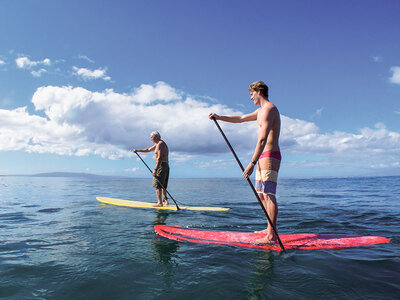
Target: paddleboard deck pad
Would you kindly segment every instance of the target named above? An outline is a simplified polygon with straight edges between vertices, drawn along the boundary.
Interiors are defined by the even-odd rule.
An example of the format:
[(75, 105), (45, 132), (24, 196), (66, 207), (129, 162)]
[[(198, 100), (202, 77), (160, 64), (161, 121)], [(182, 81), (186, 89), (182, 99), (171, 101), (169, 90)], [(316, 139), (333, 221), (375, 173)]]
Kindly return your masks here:
[[(198, 229), (165, 225), (155, 225), (155, 230), (158, 235), (174, 240), (197, 243), (222, 245), (260, 249), (267, 249), (277, 251), (282, 251), (278, 243), (267, 245), (258, 245), (253, 243), (258, 239), (263, 238), (266, 234), (254, 232), (227, 232), (208, 230), (202, 230)], [(339, 249), (383, 243), (389, 243), (390, 239), (384, 237), (376, 236), (344, 235), (340, 234), (280, 234), (279, 236), (285, 249), (307, 250), (322, 249)]]
[[(171, 204), (167, 206), (157, 207), (153, 206), (155, 203), (144, 202), (120, 199), (104, 197), (96, 197), (97, 200), (103, 203), (121, 206), (140, 208), (149, 208), (161, 210), (177, 210), (177, 208), (174, 203), (169, 203)], [(227, 211), (231, 208), (215, 207), (205, 207), (187, 206), (179, 205), (180, 210), (202, 211)]]

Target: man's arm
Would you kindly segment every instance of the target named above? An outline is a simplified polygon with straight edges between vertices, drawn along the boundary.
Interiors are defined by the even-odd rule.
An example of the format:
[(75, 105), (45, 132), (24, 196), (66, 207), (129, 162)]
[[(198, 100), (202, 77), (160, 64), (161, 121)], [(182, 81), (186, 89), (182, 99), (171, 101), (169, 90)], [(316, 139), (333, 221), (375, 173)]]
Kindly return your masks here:
[(214, 119), (232, 123), (240, 123), (250, 121), (256, 121), (257, 119), (257, 112), (258, 110), (255, 111), (249, 114), (247, 114), (240, 116), (221, 116), (217, 114), (213, 113), (208, 114), (210, 119), (216, 118)]
[(157, 145), (154, 145), (148, 148), (142, 149), (132, 149), (132, 152), (150, 152), (155, 150), (156, 146)]

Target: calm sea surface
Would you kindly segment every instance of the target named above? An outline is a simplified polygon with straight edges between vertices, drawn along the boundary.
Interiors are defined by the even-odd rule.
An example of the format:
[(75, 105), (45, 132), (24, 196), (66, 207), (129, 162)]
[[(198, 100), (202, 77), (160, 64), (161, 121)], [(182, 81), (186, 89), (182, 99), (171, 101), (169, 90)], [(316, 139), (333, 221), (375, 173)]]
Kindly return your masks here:
[(222, 246), (175, 242), (155, 235), (153, 227), (156, 223), (228, 231), (254, 231), (266, 228), (265, 216), (244, 179), (171, 179), (169, 190), (174, 198), (189, 205), (225, 206), (233, 208), (228, 212), (161, 212), (151, 209), (134, 209), (101, 204), (95, 197), (104, 196), (144, 201), (154, 201), (154, 191), (151, 186), (151, 179), (10, 177), (0, 177), (0, 298), (13, 299), (288, 299), (400, 299), (400, 177), (333, 179), (280, 179), (278, 189), (279, 217), (278, 227), (280, 233), (336, 233), (386, 236), (391, 239), (391, 243), (341, 250), (288, 251), (284, 253)]

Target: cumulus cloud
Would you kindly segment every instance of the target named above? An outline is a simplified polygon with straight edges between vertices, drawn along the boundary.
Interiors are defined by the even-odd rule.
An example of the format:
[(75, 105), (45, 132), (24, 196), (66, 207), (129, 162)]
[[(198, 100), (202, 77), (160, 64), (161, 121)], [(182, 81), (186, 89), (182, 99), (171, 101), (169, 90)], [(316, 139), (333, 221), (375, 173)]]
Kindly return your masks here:
[[(228, 114), (239, 113), (221, 105), (210, 105), (188, 97), (183, 99), (176, 90), (165, 83), (159, 81), (149, 91), (148, 87), (141, 86), (129, 94), (116, 93), (111, 89), (100, 92), (92, 92), (84, 88), (60, 87), (49, 86), (39, 88), (32, 97), (32, 101), (36, 109), (44, 112), (49, 120), (58, 124), (69, 124), (81, 129), (77, 137), (85, 139), (89, 142), (104, 145), (114, 145), (126, 150), (134, 146), (138, 148), (148, 146), (149, 141), (149, 133), (154, 130), (160, 131), (173, 146), (174, 151), (193, 153), (201, 153), (207, 151), (220, 151), (221, 146), (216, 131), (210, 141), (210, 132), (213, 126), (207, 117), (210, 110), (220, 111)], [(104, 155), (108, 156), (106, 149)], [(238, 140), (240, 135), (235, 135)]]
[[(211, 111), (232, 116), (243, 113), (221, 104), (197, 100), (163, 82), (159, 82), (153, 85), (142, 85), (130, 93), (118, 93), (111, 89), (95, 92), (80, 87), (62, 86), (46, 86), (38, 88), (32, 98), (33, 105), (41, 114), (30, 114), (25, 107), (12, 110), (0, 110), (0, 150), (20, 150), (30, 152), (83, 156), (88, 155), (98, 155), (105, 158), (116, 159), (133, 156), (129, 149), (147, 147), (151, 144), (149, 133), (157, 129), (167, 141), (171, 151), (171, 159), (185, 157), (189, 159), (201, 155), (227, 153), (228, 149), (215, 126), (207, 117)], [(400, 133), (388, 130), (384, 124), (376, 124), (374, 128), (363, 128), (357, 133), (339, 132), (323, 133), (314, 123), (292, 118), (282, 115), (281, 148), (284, 153), (322, 155), (326, 157), (342, 159), (343, 157), (369, 160), (387, 165), (398, 163), (399, 157)], [(257, 127), (255, 122), (236, 124), (220, 122), (222, 128), (237, 151), (248, 153), (253, 151), (257, 136)]]
[(299, 153), (318, 154), (327, 154), (331, 153), (348, 156), (351, 155), (360, 155), (378, 153), (385, 153), (385, 155), (398, 154), (398, 148), (400, 144), (400, 133), (390, 131), (381, 123), (377, 123), (374, 128), (370, 128), (366, 127), (360, 130), (358, 134), (334, 131), (333, 133), (310, 133), (298, 136), (294, 138), (298, 143), (291, 149)]
[[(112, 159), (121, 158), (123, 150), (113, 145), (105, 145), (89, 142), (85, 137), (81, 135), (82, 129), (75, 125), (64, 123), (59, 123), (53, 120), (34, 115), (30, 115), (27, 111), (26, 106), (12, 110), (8, 110), (0, 109), (0, 150), (20, 150), (32, 153), (52, 153), (62, 155), (70, 155), (83, 156), (93, 154)], [(105, 155), (104, 149), (107, 148), (107, 155)]]
[(133, 98), (137, 103), (148, 104), (157, 100), (165, 102), (168, 102), (172, 100), (180, 100), (183, 98), (177, 92), (177, 91), (164, 82), (158, 81), (155, 86), (148, 84), (142, 84), (139, 88), (135, 89), (134, 96)]
[(28, 58), (29, 57), (23, 56), (22, 57), (18, 57), (15, 61), (18, 68), (26, 69), (30, 69), (33, 67), (40, 65), (48, 66), (51, 65), (51, 62), (49, 58), (46, 58), (41, 61), (33, 61)]
[(79, 68), (75, 66), (73, 66), (74, 75), (75, 75), (82, 78), (83, 80), (87, 80), (102, 79), (105, 81), (110, 81), (111, 79), (111, 77), (107, 76), (106, 73), (106, 69), (98, 69), (92, 70), (85, 68)]
[(390, 69), (393, 74), (392, 75), (389, 80), (391, 80), (389, 81), (396, 84), (400, 84), (400, 68), (399, 66), (395, 66)]
[(7, 64), (6, 63), (4, 60), (0, 59), (0, 66)]

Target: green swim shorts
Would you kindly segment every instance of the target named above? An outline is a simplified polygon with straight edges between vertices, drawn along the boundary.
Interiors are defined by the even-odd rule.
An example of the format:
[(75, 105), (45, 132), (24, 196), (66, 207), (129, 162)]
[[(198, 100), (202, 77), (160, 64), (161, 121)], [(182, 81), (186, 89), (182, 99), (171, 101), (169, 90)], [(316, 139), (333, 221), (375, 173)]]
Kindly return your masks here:
[(168, 162), (162, 162), (160, 166), (157, 168), (155, 177), (153, 177), (153, 182), (152, 186), (156, 188), (156, 189), (163, 188), (161, 187), (167, 188), (168, 184), (169, 176), (169, 166)]

